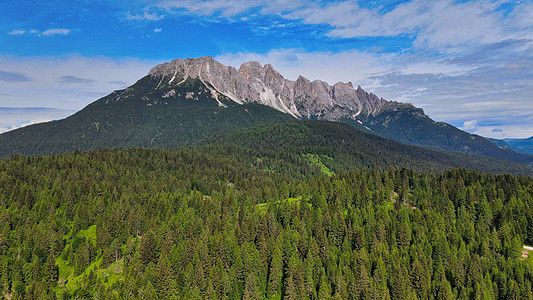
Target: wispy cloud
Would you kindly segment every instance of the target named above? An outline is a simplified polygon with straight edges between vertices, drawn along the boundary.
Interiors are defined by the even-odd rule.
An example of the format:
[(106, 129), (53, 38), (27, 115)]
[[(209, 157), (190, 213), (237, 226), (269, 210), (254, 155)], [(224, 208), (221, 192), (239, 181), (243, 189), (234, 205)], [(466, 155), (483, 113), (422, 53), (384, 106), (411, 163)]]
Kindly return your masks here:
[(15, 29), (8, 33), (10, 35), (22, 35), (27, 34), (39, 36), (46, 36), (44, 37), (52, 36), (61, 35), (65, 36), (70, 34), (72, 32), (70, 29), (62, 28), (52, 28), (43, 31), (39, 31), (34, 29), (28, 30)]
[(25, 75), (20, 73), (14, 72), (9, 72), (0, 70), (0, 81), (9, 82), (25, 82), (30, 81), (32, 80)]
[(154, 31), (156, 33), (163, 31), (162, 30), (162, 28), (155, 28)]
[[(490, 0), (454, 1), (450, 0), (438, 1), (412, 0), (398, 5), (384, 13), (381, 6), (370, 8), (361, 7), (357, 0), (337, 1), (298, 1), (278, 0), (274, 1), (258, 0), (216, 0), (212, 1), (198, 0), (163, 0), (150, 7), (162, 9), (168, 13), (187, 13), (200, 16), (212, 16), (231, 18), (248, 14), (239, 19), (249, 20), (258, 16), (257, 11), (261, 14), (272, 14), (288, 20), (300, 20), (306, 24), (326, 24), (332, 27), (328, 34), (332, 38), (376, 37), (405, 35), (414, 37), (414, 46), (420, 49), (435, 49), (444, 53), (464, 51), (473, 45), (492, 44), (507, 39), (533, 39), (533, 3), (529, 1), (498, 1)], [(508, 11), (500, 9), (503, 3), (511, 4), (512, 9)]]
[(155, 13), (151, 13), (145, 12), (141, 14), (135, 14), (127, 13), (126, 18), (126, 20), (138, 20), (157, 21), (162, 19), (166, 16), (162, 15), (159, 15)]
[(61, 83), (72, 84), (88, 84), (93, 83), (96, 81), (92, 79), (81, 78), (76, 76), (69, 75), (65, 75), (67, 76), (62, 76), (59, 78)]
[(54, 29), (49, 29), (42, 32), (41, 35), (44, 36), (62, 35), (67, 35), (71, 32), (69, 29), (61, 28), (52, 28)]
[(64, 118), (76, 111), (64, 110), (54, 108), (40, 107), (0, 107), (0, 133), (30, 125)]
[(13, 30), (7, 34), (12, 35), (22, 35), (26, 33), (26, 31), (24, 30)]

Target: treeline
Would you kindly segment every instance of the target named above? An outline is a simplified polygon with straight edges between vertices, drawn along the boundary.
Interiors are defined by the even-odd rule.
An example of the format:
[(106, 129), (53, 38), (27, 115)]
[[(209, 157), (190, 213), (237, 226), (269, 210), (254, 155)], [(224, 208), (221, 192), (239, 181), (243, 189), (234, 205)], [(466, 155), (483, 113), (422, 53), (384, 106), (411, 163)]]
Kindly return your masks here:
[[(486, 299), (532, 299), (533, 259), (521, 259), (521, 245), (533, 243), (533, 178), (496, 175), (466, 170), (454, 170), (441, 173), (421, 173), (405, 169), (373, 170), (356, 170), (331, 176), (292, 176), (290, 172), (260, 168), (234, 158), (221, 156), (198, 150), (106, 150), (50, 156), (14, 157), (0, 161), (0, 292), (4, 297), (14, 299), (109, 299)], [(321, 171), (308, 167), (316, 175)]]

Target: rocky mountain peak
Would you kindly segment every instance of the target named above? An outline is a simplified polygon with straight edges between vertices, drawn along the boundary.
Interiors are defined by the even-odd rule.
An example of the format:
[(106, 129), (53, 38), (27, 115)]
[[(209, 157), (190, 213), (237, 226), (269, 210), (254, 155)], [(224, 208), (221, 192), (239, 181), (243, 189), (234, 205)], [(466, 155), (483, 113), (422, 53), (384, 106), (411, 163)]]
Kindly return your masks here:
[[(211, 57), (207, 56), (196, 58), (176, 59), (169, 63), (165, 63), (152, 68), (148, 75), (159, 79), (159, 83), (156, 88), (162, 88), (183, 83), (188, 78), (199, 79), (207, 85), (215, 99), (224, 96), (239, 104), (254, 102), (269, 106), (298, 118), (336, 120), (344, 118), (354, 118), (360, 114), (370, 115), (376, 112), (388, 102), (364, 91), (360, 86), (355, 90), (351, 82), (345, 83), (339, 82), (331, 86), (326, 82), (318, 80), (311, 81), (301, 75), (294, 81), (286, 79), (270, 64), (261, 65), (258, 61), (245, 62), (237, 69), (233, 67), (224, 65)], [(219, 101), (220, 106), (225, 105)]]

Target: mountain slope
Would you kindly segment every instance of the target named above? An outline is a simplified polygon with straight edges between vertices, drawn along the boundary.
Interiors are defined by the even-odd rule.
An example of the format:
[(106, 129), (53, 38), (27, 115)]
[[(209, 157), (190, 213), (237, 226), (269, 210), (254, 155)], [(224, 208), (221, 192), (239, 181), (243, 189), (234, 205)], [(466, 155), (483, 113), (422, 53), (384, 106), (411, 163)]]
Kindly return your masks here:
[(343, 123), (322, 121), (300, 121), (296, 123), (289, 123), (254, 126), (215, 136), (202, 143), (204, 149), (211, 149), (213, 153), (222, 154), (240, 159), (246, 159), (251, 164), (263, 168), (288, 172), (294, 171), (292, 175), (320, 172), (320, 168), (304, 171), (301, 166), (316, 165), (337, 173), (359, 168), (373, 168), (386, 169), (391, 167), (398, 168), (403, 167), (420, 171), (440, 171), (453, 168), (466, 168), (494, 173), (512, 173), (520, 175), (533, 175), (533, 169), (519, 164), (478, 155), (448, 151), (438, 151), (405, 144), (364, 132)]
[(265, 106), (253, 103), (241, 105), (222, 97), (215, 101), (205, 84), (195, 79), (189, 79), (171, 90), (153, 88), (158, 84), (149, 77), (145, 77), (128, 89), (115, 92), (89, 105), (79, 112), (63, 120), (29, 126), (5, 133), (0, 136), (0, 158), (15, 153), (29, 155), (59, 153), (77, 150), (88, 150), (102, 148), (123, 148), (132, 147), (171, 148), (191, 144), (215, 134), (241, 127), (259, 123), (275, 123), (295, 120), (291, 116)]
[(533, 154), (533, 137), (528, 137), (530, 138), (520, 139), (510, 139), (498, 140), (499, 143), (500, 141), (500, 146), (506, 147), (511, 149), (517, 152), (528, 154)]
[[(422, 109), (417, 108), (410, 104), (396, 103), (392, 102), (383, 108), (377, 114), (361, 118), (361, 123), (371, 129), (371, 131), (380, 135), (403, 143), (422, 146), (432, 149), (446, 150), (477, 154), (524, 164), (528, 165), (532, 165), (533, 161), (533, 157), (522, 153), (518, 153), (510, 149), (500, 147), (489, 140), (481, 136), (465, 132), (449, 124), (442, 122), (436, 122), (426, 115)], [(348, 119), (343, 119), (344, 122), (356, 126), (362, 126), (357, 121)]]

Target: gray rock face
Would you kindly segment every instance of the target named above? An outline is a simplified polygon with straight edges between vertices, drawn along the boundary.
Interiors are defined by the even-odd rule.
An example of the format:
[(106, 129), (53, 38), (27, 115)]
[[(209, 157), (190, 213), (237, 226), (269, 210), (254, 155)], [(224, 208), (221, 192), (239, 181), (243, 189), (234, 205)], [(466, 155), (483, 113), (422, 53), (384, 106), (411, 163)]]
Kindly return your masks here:
[[(338, 120), (344, 118), (354, 119), (359, 115), (371, 116), (377, 113), (390, 102), (366, 92), (359, 86), (356, 90), (351, 82), (345, 83), (339, 82), (331, 86), (327, 83), (319, 80), (311, 81), (301, 76), (295, 81), (287, 80), (269, 64), (263, 66), (255, 61), (243, 63), (238, 70), (232, 67), (223, 65), (209, 56), (197, 58), (176, 59), (169, 63), (165, 63), (152, 68), (148, 75), (156, 78), (160, 81), (157, 88), (179, 85), (188, 78), (199, 79), (210, 89), (213, 96), (216, 100), (222, 95), (240, 104), (254, 102), (266, 105), (301, 119), (311, 119)], [(225, 105), (219, 101), (219, 105)]]

